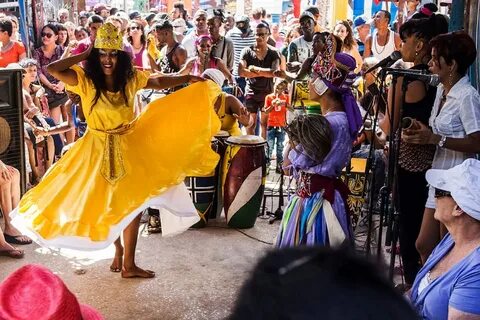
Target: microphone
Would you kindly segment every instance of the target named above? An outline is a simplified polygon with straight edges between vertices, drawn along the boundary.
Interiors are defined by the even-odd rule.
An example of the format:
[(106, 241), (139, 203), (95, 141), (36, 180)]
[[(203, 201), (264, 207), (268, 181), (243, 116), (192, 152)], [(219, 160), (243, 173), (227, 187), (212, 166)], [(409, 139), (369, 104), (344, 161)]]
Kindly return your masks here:
[(391, 55), (385, 58), (372, 67), (367, 70), (364, 74), (370, 73), (372, 71), (377, 69), (378, 68), (382, 68), (391, 65), (402, 57), (400, 51), (394, 51)]
[(439, 76), (435, 74), (430, 74), (423, 70), (407, 69), (401, 69), (387, 68), (386, 72), (388, 73), (386, 74), (391, 74), (399, 76), (403, 76), (405, 78), (412, 80), (417, 80), (421, 81), (430, 86), (432, 86), (437, 87), (440, 82)]

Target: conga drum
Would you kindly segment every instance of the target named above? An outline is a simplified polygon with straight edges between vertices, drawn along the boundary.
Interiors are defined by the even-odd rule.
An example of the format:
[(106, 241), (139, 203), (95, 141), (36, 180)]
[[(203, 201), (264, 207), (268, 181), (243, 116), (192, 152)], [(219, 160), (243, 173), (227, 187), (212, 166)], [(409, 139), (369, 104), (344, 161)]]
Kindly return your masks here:
[(310, 100), (309, 93), (308, 80), (303, 80), (301, 81), (293, 81), (292, 85), (291, 102), (296, 116), (300, 114), (321, 114), (320, 104), (316, 101)]
[[(219, 180), (219, 169), (221, 162), (219, 161), (215, 170), (209, 175), (201, 177), (186, 177), (185, 183), (200, 218), (199, 222), (192, 226), (194, 228), (201, 228), (206, 226), (209, 218), (217, 208), (216, 205), (216, 197)], [(228, 138), (228, 132), (219, 133), (219, 140), (216, 137), (212, 138), (211, 146), (214, 151), (220, 154), (221, 158), (225, 151), (226, 147), (221, 146), (226, 144), (223, 142), (225, 134)]]
[(260, 211), (261, 202), (263, 197), (266, 175), (266, 162), (265, 149), (266, 141), (262, 138), (258, 136), (249, 135), (231, 137), (227, 139), (227, 148), (223, 168), (223, 188), (225, 216), (229, 227), (238, 228), (250, 228), (254, 226), (257, 216)]
[(227, 147), (226, 141), (231, 135), (226, 131), (220, 130), (215, 136), (216, 141), (212, 147), (214, 151), (220, 155), (220, 159), (215, 170), (215, 174), (217, 178), (217, 187), (215, 191), (213, 202), (213, 207), (208, 218), (213, 219), (220, 217), (223, 209), (223, 196), (222, 173), (222, 166), (224, 159), (225, 154)]
[(341, 176), (342, 181), (347, 185), (350, 191), (350, 194), (347, 200), (351, 214), (352, 214), (351, 218), (352, 226), (355, 227), (361, 215), (361, 211), (363, 206), (365, 202), (364, 191), (366, 184), (366, 180), (365, 171), (366, 167), (367, 159), (359, 158), (351, 158), (350, 170), (349, 174), (346, 169), (343, 169)]

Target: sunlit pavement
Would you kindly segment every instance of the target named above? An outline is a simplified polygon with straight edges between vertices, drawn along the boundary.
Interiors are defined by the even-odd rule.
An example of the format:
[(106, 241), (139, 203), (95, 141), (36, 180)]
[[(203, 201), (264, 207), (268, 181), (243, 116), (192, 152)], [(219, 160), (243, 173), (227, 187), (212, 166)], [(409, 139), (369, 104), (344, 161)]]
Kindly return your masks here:
[[(100, 311), (106, 319), (222, 319), (228, 316), (236, 300), (237, 293), (259, 259), (273, 246), (266, 243), (273, 243), (278, 229), (279, 221), (271, 225), (267, 219), (258, 219), (254, 228), (241, 230), (244, 234), (234, 229), (227, 228), (223, 218), (209, 221), (208, 228), (190, 230), (176, 237), (163, 237), (159, 234), (148, 235), (141, 231), (137, 249), (137, 262), (139, 266), (156, 271), (156, 277), (152, 279), (121, 279), (120, 274), (110, 272), (109, 267), (114, 254), (113, 246), (102, 251), (88, 252), (77, 252), (70, 250), (53, 251), (36, 245), (22, 246), (26, 253), (21, 261), (0, 256), (0, 280), (23, 265), (31, 263), (44, 265), (62, 278), (70, 290), (76, 294), (80, 302), (88, 304)], [(279, 179), (272, 173), (267, 180), (267, 186)], [(268, 207), (272, 206), (268, 200)]]

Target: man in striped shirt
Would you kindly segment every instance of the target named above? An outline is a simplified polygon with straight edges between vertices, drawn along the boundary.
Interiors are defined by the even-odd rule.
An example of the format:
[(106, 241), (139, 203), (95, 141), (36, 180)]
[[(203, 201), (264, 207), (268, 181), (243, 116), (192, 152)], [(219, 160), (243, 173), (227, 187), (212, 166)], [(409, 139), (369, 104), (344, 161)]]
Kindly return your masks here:
[(237, 84), (244, 93), (245, 90), (245, 78), (239, 76), (238, 71), (238, 66), (240, 59), (240, 54), (244, 48), (252, 46), (256, 44), (255, 34), (250, 28), (250, 20), (247, 15), (243, 15), (236, 18), (236, 26), (231, 30), (227, 33), (226, 38), (231, 40), (233, 42), (234, 52), (234, 59), (233, 74), (235, 78)]

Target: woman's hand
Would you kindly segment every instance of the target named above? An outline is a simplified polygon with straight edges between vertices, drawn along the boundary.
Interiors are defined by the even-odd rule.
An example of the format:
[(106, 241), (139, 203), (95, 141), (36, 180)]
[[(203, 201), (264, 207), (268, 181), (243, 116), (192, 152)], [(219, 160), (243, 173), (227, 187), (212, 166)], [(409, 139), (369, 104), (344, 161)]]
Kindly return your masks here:
[(31, 107), (31, 109), (30, 107), (26, 113), (25, 112), (25, 117), (29, 119), (34, 118), (32, 117), (36, 115), (36, 114), (40, 112), (40, 110), (36, 107)]
[(53, 84), (52, 86), (54, 91), (57, 93), (63, 93), (65, 88), (65, 86), (63, 82), (58, 82), (57, 84)]
[(45, 93), (45, 89), (42, 87), (40, 87), (35, 94), (36, 98), (41, 99), (42, 97)]
[(0, 161), (0, 174), (1, 178), (2, 178), (8, 181), (12, 178), (12, 174), (8, 168), (4, 163)]
[(402, 138), (406, 143), (417, 144), (425, 145), (426, 144), (435, 144), (439, 142), (434, 140), (436, 140), (436, 136), (431, 130), (431, 129), (419, 121), (416, 123), (421, 127), (418, 129), (410, 129), (402, 131)]
[(249, 114), (246, 108), (244, 107), (243, 106), (240, 110), (240, 114), (235, 114), (234, 112), (233, 116), (237, 119), (239, 123), (246, 127), (248, 127), (252, 124), (250, 123), (252, 119), (251, 119)]
[(49, 130), (45, 128), (36, 126), (34, 128), (33, 126), (33, 131), (36, 136), (41, 136), (45, 137), (50, 135)]

